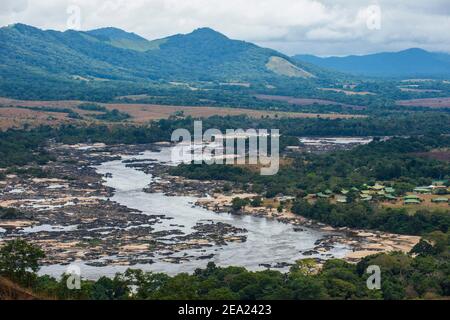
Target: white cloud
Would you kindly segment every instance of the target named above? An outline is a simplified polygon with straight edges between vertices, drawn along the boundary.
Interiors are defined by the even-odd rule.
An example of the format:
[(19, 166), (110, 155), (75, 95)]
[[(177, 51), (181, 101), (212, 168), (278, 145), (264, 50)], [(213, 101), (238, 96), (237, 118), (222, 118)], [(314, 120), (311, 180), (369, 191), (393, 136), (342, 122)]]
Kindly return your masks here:
[(5, 15), (17, 13), (26, 10), (26, 9), (28, 5), (28, 0), (2, 0), (0, 13), (1, 15)]
[[(312, 53), (324, 55), (362, 53), (389, 50), (399, 50), (411, 46), (440, 51), (450, 51), (450, 6), (446, 0), (411, 1), (405, 0), (313, 0), (127, 0), (3, 0), (0, 10), (0, 24), (4, 25), (19, 22), (30, 24), (41, 28), (62, 30), (66, 29), (68, 16), (66, 10), (69, 5), (78, 5), (81, 10), (81, 29), (85, 30), (106, 26), (113, 26), (137, 33), (149, 39), (154, 39), (177, 33), (187, 33), (198, 27), (209, 26), (233, 38), (242, 39), (281, 50), (289, 54), (300, 53)], [(372, 5), (378, 5), (381, 9), (381, 30), (373, 30), (367, 27), (368, 14), (367, 8)]]

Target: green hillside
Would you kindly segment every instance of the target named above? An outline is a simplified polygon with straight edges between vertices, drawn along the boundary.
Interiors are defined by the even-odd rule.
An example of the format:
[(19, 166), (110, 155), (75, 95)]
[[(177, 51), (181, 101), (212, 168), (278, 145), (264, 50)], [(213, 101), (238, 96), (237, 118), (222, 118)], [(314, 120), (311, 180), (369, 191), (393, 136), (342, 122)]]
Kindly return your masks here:
[[(202, 28), (185, 35), (177, 35), (154, 41), (149, 41), (135, 34), (114, 28), (105, 28), (84, 32), (70, 30), (63, 32), (42, 30), (23, 24), (16, 24), (0, 29), (0, 95), (18, 96), (13, 92), (26, 91), (43, 93), (44, 89), (53, 90), (56, 83), (74, 87), (88, 86), (93, 90), (110, 86), (117, 82), (125, 82), (129, 85), (136, 87), (151, 83), (211, 81), (221, 83), (250, 82), (254, 83), (293, 80), (308, 81), (312, 78), (326, 76), (324, 72), (307, 64), (299, 63), (276, 51), (259, 47), (251, 43), (233, 40), (209, 28)], [(39, 83), (39, 91), (35, 88)]]

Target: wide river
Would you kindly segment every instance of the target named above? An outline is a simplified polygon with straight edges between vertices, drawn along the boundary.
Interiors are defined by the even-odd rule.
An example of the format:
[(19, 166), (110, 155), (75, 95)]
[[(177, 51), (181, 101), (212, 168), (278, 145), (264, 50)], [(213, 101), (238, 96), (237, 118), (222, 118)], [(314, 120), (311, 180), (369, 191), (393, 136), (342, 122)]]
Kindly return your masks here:
[[(305, 257), (302, 253), (315, 247), (315, 242), (328, 234), (322, 231), (306, 228), (302, 231), (295, 231), (292, 225), (260, 217), (233, 215), (226, 213), (216, 213), (193, 205), (197, 199), (192, 197), (170, 197), (157, 193), (151, 194), (143, 192), (143, 188), (151, 183), (153, 177), (135, 169), (127, 167), (121, 160), (104, 163), (96, 168), (100, 174), (112, 173), (111, 177), (105, 179), (105, 184), (115, 189), (115, 193), (111, 200), (133, 209), (137, 209), (148, 215), (164, 215), (174, 219), (170, 220), (164, 219), (159, 223), (152, 226), (156, 231), (178, 229), (187, 234), (193, 232), (192, 228), (197, 222), (210, 221), (227, 223), (247, 230), (247, 241), (243, 243), (233, 243), (223, 246), (217, 246), (181, 252), (180, 257), (186, 253), (193, 256), (202, 256), (210, 254), (215, 254), (211, 260), (200, 260), (195, 259), (177, 264), (161, 261), (156, 255), (154, 264), (136, 265), (132, 267), (150, 271), (167, 273), (172, 275), (183, 272), (192, 272), (197, 268), (206, 266), (208, 261), (212, 261), (221, 266), (242, 266), (252, 270), (263, 270), (262, 264), (274, 265), (278, 263), (291, 263)], [(112, 276), (117, 272), (124, 272), (129, 267), (123, 266), (117, 266), (95, 267), (79, 262), (83, 278), (96, 279), (104, 275)], [(176, 165), (170, 162), (171, 148), (163, 148), (161, 152), (148, 152), (135, 156), (124, 156), (122, 160), (133, 159), (154, 159), (161, 163)], [(342, 257), (348, 252), (349, 248), (338, 244), (328, 252), (311, 256), (323, 258)], [(67, 270), (67, 266), (53, 265), (43, 267), (39, 273), (58, 276)]]

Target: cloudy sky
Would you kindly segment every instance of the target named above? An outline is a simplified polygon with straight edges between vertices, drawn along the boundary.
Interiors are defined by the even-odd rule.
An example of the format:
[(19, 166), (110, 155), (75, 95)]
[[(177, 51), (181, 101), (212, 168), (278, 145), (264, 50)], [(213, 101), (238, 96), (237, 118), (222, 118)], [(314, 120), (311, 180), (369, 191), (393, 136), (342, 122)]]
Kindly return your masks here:
[(273, 48), (288, 54), (309, 53), (320, 55), (337, 55), (360, 54), (383, 51), (395, 51), (413, 47), (420, 47), (428, 50), (450, 52), (450, 0), (280, 0), (0, 0), (0, 26), (20, 22), (46, 29), (66, 30), (68, 28), (77, 28), (84, 30), (107, 26), (112, 26), (134, 32), (149, 39), (154, 39), (178, 33), (187, 33), (196, 28), (208, 26), (221, 32), (232, 38), (254, 42), (260, 45)]

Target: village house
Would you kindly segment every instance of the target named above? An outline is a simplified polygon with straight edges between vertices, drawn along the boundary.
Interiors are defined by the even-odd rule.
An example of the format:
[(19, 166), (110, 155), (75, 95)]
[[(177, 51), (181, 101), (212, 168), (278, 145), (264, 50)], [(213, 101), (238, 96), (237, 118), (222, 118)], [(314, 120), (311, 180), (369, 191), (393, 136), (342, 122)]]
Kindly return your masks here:
[(423, 194), (431, 194), (432, 192), (432, 186), (426, 186), (422, 187), (417, 187), (413, 189), (415, 190), (412, 190), (416, 193)]
[(404, 202), (405, 205), (412, 204), (421, 204), (422, 201), (418, 196), (414, 195), (408, 195), (403, 198)]
[(450, 200), (448, 198), (442, 197), (438, 197), (440, 198), (435, 198), (431, 200), (434, 203), (446, 203)]

